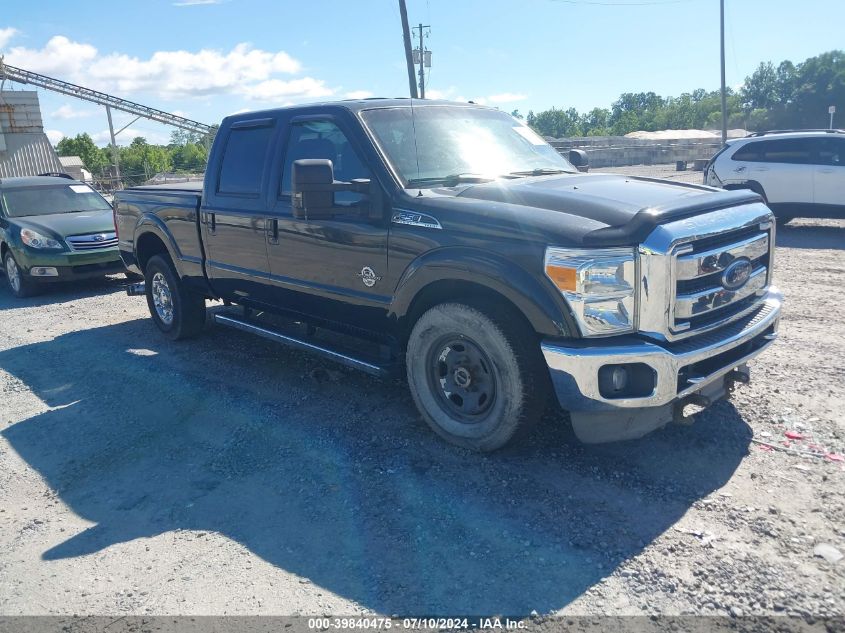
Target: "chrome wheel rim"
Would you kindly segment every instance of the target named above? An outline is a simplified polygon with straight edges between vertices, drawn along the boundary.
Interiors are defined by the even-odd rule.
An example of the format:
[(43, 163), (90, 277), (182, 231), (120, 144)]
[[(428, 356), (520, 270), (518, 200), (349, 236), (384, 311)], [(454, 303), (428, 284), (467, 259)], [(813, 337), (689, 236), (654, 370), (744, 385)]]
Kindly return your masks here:
[(173, 320), (173, 311), (172, 294), (166, 279), (162, 273), (156, 272), (152, 279), (151, 293), (154, 305), (158, 318), (166, 325), (172, 324)]
[(429, 385), (443, 408), (454, 418), (465, 424), (472, 424), (482, 421), (495, 402), (497, 393), (497, 378), (492, 363), (486, 353), (473, 341), (464, 337), (448, 337), (432, 347), (428, 363)]
[(5, 266), (8, 280), (11, 287), (15, 292), (20, 292), (21, 284), (20, 272), (13, 258), (11, 256), (6, 259)]

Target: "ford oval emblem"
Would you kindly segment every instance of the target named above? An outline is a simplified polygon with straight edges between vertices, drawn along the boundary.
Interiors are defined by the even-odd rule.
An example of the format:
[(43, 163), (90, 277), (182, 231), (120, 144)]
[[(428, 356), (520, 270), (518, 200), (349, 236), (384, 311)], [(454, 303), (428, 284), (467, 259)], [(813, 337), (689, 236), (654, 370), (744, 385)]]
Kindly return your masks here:
[(739, 289), (747, 283), (751, 275), (753, 267), (751, 261), (747, 258), (742, 257), (737, 259), (728, 266), (723, 272), (721, 279), (722, 286), (727, 290), (734, 291)]

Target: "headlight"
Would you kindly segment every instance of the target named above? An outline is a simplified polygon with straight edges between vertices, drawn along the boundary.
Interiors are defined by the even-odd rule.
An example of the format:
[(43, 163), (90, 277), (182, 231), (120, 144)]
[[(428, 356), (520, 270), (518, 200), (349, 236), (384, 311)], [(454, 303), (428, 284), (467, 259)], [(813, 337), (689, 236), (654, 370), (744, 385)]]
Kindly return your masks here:
[(35, 249), (62, 249), (63, 247), (61, 243), (51, 238), (46, 237), (39, 233), (30, 229), (25, 228), (21, 230), (21, 239), (25, 245)]
[(548, 247), (545, 254), (545, 274), (563, 294), (572, 308), (583, 336), (603, 336), (634, 331), (635, 326), (636, 302), (636, 262), (634, 249), (622, 248), (586, 250)]

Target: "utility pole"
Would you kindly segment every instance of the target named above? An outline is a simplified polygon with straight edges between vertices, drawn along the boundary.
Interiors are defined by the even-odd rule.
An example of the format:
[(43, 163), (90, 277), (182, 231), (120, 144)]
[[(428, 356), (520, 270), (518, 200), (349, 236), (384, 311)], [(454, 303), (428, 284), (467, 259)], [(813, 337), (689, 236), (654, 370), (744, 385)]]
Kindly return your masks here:
[(725, 144), (727, 140), (727, 122), (728, 124), (726, 97), (726, 84), (725, 61), (725, 19), (724, 14), (725, 0), (720, 0), (720, 40), (721, 62), (721, 101), (722, 123), (722, 143)]
[[(419, 79), (420, 97), (421, 99), (425, 99), (425, 67), (430, 65), (430, 51), (425, 51), (424, 38), (424, 29), (430, 28), (430, 26), (421, 23), (413, 29), (419, 31), (419, 48), (412, 51), (418, 55), (419, 68), (418, 75)], [(426, 56), (426, 52), (429, 52), (429, 56), (427, 60)]]
[(408, 75), (410, 94), (411, 98), (418, 98), (416, 82), (414, 76), (414, 68), (411, 44), (411, 40), (407, 14), (407, 10), (405, 0), (399, 0), (400, 15), (402, 23), (404, 44), (407, 71)]

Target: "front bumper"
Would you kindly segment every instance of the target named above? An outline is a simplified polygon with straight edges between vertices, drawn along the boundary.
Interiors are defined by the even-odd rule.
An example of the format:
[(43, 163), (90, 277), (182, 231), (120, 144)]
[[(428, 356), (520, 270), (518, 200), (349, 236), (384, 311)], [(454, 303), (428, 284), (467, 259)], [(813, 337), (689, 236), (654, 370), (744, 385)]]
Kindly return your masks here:
[[(125, 272), (125, 268), (121, 259), (118, 249), (115, 247), (91, 252), (39, 252), (26, 248), (14, 251), (15, 258), (23, 273), (34, 281), (43, 282), (84, 279)], [(34, 269), (55, 269), (56, 274), (42, 275), (32, 275)]]
[[(556, 395), (562, 407), (572, 413), (617, 413), (623, 418), (643, 409), (665, 412), (666, 408), (704, 391), (718, 381), (724, 382), (725, 376), (758, 355), (774, 341), (777, 335), (782, 299), (780, 292), (773, 286), (767, 293), (760, 308), (749, 315), (720, 329), (678, 342), (661, 344), (634, 337), (583, 342), (574, 345), (548, 341), (542, 343), (542, 351), (549, 368)], [(623, 365), (629, 363), (642, 363), (653, 369), (655, 380), (654, 391), (641, 397), (609, 398), (602, 395), (599, 384), (599, 369), (606, 365)]]

